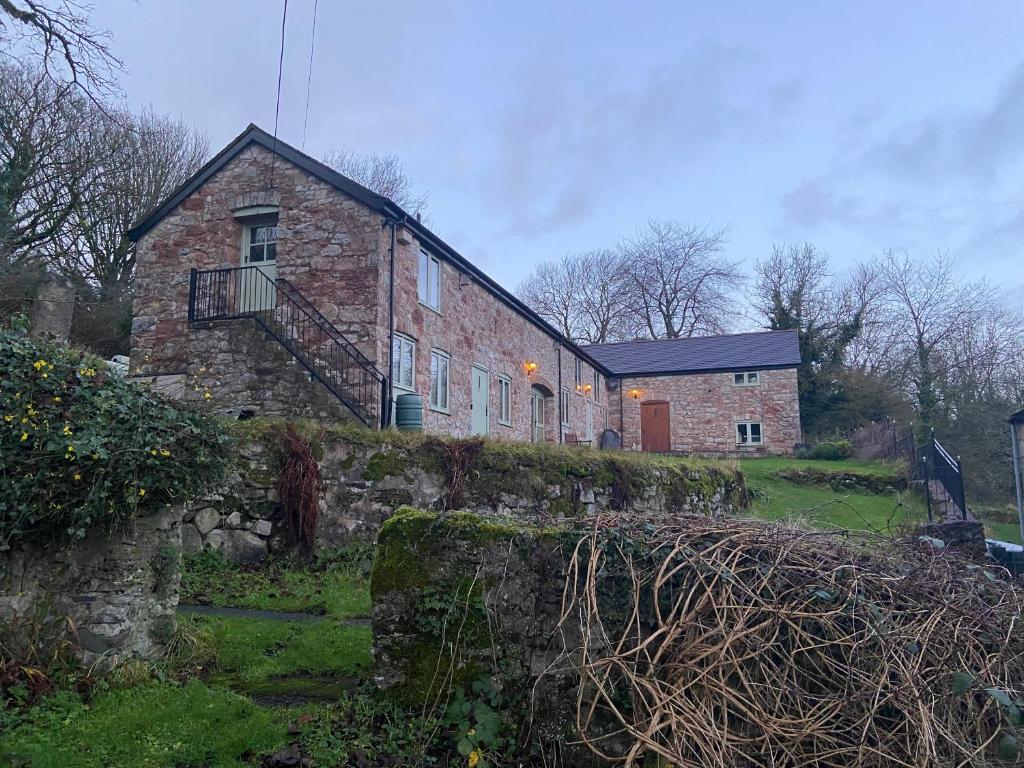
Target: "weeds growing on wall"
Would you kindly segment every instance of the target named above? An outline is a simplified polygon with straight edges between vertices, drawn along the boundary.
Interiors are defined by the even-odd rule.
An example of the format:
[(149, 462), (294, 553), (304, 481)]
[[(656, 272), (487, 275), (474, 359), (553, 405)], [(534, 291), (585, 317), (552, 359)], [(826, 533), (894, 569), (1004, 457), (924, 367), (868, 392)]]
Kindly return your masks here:
[(113, 527), (135, 517), (196, 497), (221, 478), (227, 463), (229, 440), (217, 422), (202, 412), (170, 402), (112, 372), (98, 358), (62, 345), (35, 342), (19, 330), (0, 331), (0, 527), (0, 552), (20, 540), (50, 541), (62, 537), (84, 537), (89, 530)]
[(41, 697), (54, 691), (56, 687), (82, 674), (76, 658), (77, 640), (74, 624), (67, 618), (48, 618), (43, 610), (38, 614), (16, 615), (0, 623), (0, 711), (31, 705)]
[(465, 499), (464, 495), (466, 481), (475, 461), (484, 448), (484, 442), (482, 438), (471, 438), (467, 439), (457, 439), (440, 443), (440, 447), (447, 488), (445, 502), (445, 509), (458, 509), (463, 506)]
[(307, 553), (312, 552), (314, 546), (319, 510), (319, 501), (322, 483), (319, 464), (309, 444), (289, 423), (280, 434), (285, 450), (277, 487), (283, 514), (284, 531), (288, 542)]

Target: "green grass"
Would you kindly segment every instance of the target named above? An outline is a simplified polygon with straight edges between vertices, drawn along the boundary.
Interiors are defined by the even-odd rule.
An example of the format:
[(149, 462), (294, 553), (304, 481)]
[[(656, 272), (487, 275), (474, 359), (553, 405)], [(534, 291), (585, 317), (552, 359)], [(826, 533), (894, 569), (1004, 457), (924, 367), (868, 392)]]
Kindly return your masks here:
[(56, 695), (29, 712), (25, 720), (0, 741), (0, 765), (23, 765), (35, 768), (176, 768), (186, 766), (225, 768), (251, 765), (251, 756), (271, 750), (283, 742), (287, 731), (278, 716), (231, 692), (194, 681), (181, 686), (164, 683), (148, 683), (128, 689), (99, 692), (87, 706), (76, 696), (66, 693)]
[(1015, 543), (1021, 543), (1021, 537), (1018, 523), (991, 521), (985, 520), (984, 525), (987, 537)]
[(214, 679), (226, 682), (236, 682), (244, 686), (296, 675), (333, 677), (358, 676), (370, 666), (372, 637), (369, 626), (343, 624), (330, 619), (312, 622), (290, 622), (262, 619), (207, 617), (189, 617), (187, 621), (210, 634), (215, 654)]
[(756, 516), (771, 520), (795, 519), (819, 526), (832, 526), (856, 530), (881, 530), (910, 521), (924, 520), (926, 515), (924, 503), (913, 493), (874, 494), (858, 492), (838, 492), (826, 487), (793, 483), (777, 476), (780, 470), (790, 468), (811, 468), (868, 474), (876, 477), (896, 474), (894, 467), (888, 464), (855, 460), (835, 461), (817, 461), (773, 457), (741, 460), (740, 464), (748, 488), (752, 493), (752, 511)]
[(228, 562), (218, 553), (209, 552), (188, 559), (183, 564), (181, 602), (270, 610), (324, 614), (337, 618), (369, 617), (371, 608), (368, 580), (358, 567), (345, 560), (323, 564), (308, 564), (285, 560), (277, 560), (258, 566), (240, 566)]

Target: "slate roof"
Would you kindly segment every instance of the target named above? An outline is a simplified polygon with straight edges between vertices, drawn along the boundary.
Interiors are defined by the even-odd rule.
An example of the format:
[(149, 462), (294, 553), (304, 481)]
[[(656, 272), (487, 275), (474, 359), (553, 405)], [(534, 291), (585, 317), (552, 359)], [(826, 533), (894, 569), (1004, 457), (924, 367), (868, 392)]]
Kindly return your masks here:
[(660, 340), (644, 340), (584, 346), (584, 350), (618, 376), (635, 375), (641, 376), (724, 371), (733, 371), (797, 367), (800, 363), (798, 332), (794, 330), (773, 331)]
[(298, 167), (379, 212), (386, 218), (412, 230), (423, 243), (473, 277), (494, 296), (505, 303), (551, 337), (573, 351), (607, 376), (610, 372), (573, 342), (565, 337), (524, 303), (449, 245), (414, 217), (408, 215), (398, 204), (370, 190), (268, 133), (251, 123), (245, 130), (167, 198), (148, 213), (126, 233), (130, 239), (136, 242), (229, 162), (251, 144), (255, 144), (279, 155)]

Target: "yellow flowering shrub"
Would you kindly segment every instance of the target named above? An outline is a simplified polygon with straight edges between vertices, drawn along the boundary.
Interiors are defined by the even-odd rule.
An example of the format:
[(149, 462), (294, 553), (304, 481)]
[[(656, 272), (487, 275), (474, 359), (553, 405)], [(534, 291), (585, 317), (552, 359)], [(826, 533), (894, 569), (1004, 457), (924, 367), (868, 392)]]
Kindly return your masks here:
[(219, 423), (202, 411), (166, 400), (109, 371), (101, 360), (61, 345), (35, 342), (17, 330), (0, 332), (0, 509), (0, 551), (20, 540), (50, 540), (60, 537), (83, 537), (90, 529), (114, 527), (138, 515), (144, 515), (197, 496), (221, 478), (226, 467), (230, 444)]

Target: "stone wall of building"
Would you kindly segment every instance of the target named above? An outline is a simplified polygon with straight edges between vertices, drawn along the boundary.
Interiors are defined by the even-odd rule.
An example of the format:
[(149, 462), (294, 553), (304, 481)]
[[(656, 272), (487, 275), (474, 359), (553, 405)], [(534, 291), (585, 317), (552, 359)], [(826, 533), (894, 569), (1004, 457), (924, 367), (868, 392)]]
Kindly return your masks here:
[(19, 546), (0, 554), (0, 617), (36, 616), (42, 611), (55, 618), (70, 617), (74, 622), (81, 647), (89, 660), (101, 654), (157, 659), (174, 632), (180, 580), (178, 569), (181, 539), (181, 509), (170, 509), (160, 514), (136, 520), (127, 530), (90, 534), (83, 540), (45, 546)]
[[(621, 393), (612, 398), (615, 410), (611, 417), (613, 429), (621, 429), (624, 447), (639, 449), (641, 445), (641, 406), (644, 401), (669, 401), (671, 446), (673, 451), (720, 454), (725, 455), (751, 453), (790, 454), (801, 440), (801, 432), (796, 369), (760, 370), (758, 385), (735, 385), (733, 372), (622, 378)], [(736, 440), (736, 424), (741, 421), (759, 421), (762, 425), (763, 442), (761, 446), (738, 446)]]
[[(312, 439), (319, 455), (323, 485), (316, 544), (325, 550), (374, 539), (382, 523), (400, 506), (411, 505), (430, 510), (454, 507), (546, 525), (595, 514), (598, 510), (623, 509), (654, 517), (689, 513), (712, 514), (733, 512), (747, 505), (746, 489), (739, 471), (724, 465), (669, 465), (624, 452), (604, 452), (550, 445), (527, 446), (487, 442), (466, 473), (462, 499), (452, 499), (443, 456), (445, 442), (428, 437), (339, 426)], [(187, 509), (182, 530), (182, 548), (187, 553), (216, 548), (235, 561), (256, 561), (285, 546), (277, 486), (281, 457), (273, 425), (250, 422), (240, 426), (249, 436), (240, 444), (238, 465), (224, 489)]]
[(132, 373), (148, 375), (179, 374), (187, 370), (189, 335), (187, 324), (189, 270), (237, 267), (241, 264), (243, 226), (233, 213), (254, 204), (278, 206), (277, 275), (290, 281), (371, 360), (377, 360), (377, 297), (384, 252), (381, 215), (279, 157), (271, 164), (272, 153), (258, 146), (250, 146), (143, 236), (138, 244), (131, 354)]
[[(403, 230), (398, 238), (395, 259), (395, 331), (415, 341), (415, 391), (423, 395), (426, 404), (424, 420), (427, 430), (454, 435), (469, 435), (472, 429), (471, 386), (473, 365), (485, 369), (489, 376), (488, 434), (497, 439), (531, 441), (531, 392), (536, 385), (545, 393), (545, 440), (559, 442), (567, 431), (581, 439), (598, 438), (608, 423), (608, 399), (604, 375), (595, 386), (594, 369), (580, 356), (580, 381), (576, 381), (576, 353), (498, 298), (473, 277), (439, 255), (440, 263), (440, 307), (438, 311), (418, 301), (418, 272), (421, 244), (412, 234)], [(431, 350), (439, 350), (450, 357), (448, 410), (440, 410), (429, 407)], [(503, 422), (499, 417), (499, 377), (508, 378), (511, 395), (511, 418)], [(559, 389), (569, 392), (569, 412), (559, 417)], [(528, 362), (537, 366), (530, 372), (526, 371)], [(382, 329), (381, 338), (387, 338), (386, 329)]]

